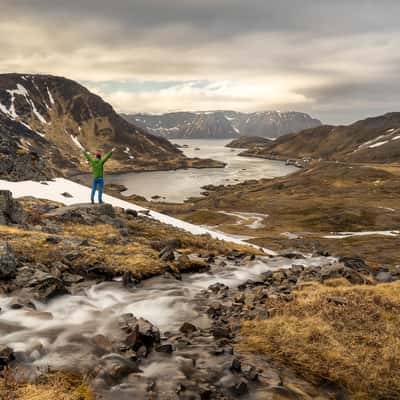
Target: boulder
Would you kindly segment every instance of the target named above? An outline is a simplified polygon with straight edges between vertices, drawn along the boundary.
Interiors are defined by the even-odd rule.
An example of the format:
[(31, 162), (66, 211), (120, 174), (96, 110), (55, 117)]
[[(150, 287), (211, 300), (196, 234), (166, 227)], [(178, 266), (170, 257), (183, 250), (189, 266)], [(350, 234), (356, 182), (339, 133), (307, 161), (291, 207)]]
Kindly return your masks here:
[(180, 328), (180, 332), (186, 334), (190, 334), (196, 331), (197, 331), (197, 327), (194, 325), (188, 322), (184, 322)]
[(209, 270), (210, 269), (210, 265), (208, 265), (205, 261), (198, 257), (190, 257), (186, 255), (180, 255), (176, 256), (175, 254), (175, 258), (177, 258), (175, 265), (179, 270), (179, 271), (188, 273), (199, 272), (204, 272)]
[(120, 356), (112, 354), (104, 357), (96, 368), (94, 372), (94, 376), (98, 379), (102, 380), (108, 386), (113, 386), (122, 380), (123, 378), (132, 373), (136, 373), (140, 372), (140, 370), (135, 362), (126, 359)]
[(242, 373), (245, 378), (250, 381), (255, 381), (257, 380), (259, 375), (255, 367), (254, 367), (250, 365), (244, 365), (246, 366), (242, 366)]
[(364, 261), (359, 257), (340, 257), (339, 262), (343, 263), (346, 267), (350, 268), (359, 272), (362, 272), (369, 271), (369, 268)]
[(215, 338), (230, 338), (232, 333), (230, 328), (228, 327), (230, 326), (218, 325), (220, 324), (216, 325), (212, 328), (212, 333)]
[(320, 271), (320, 279), (325, 280), (343, 277), (353, 284), (361, 284), (366, 283), (367, 279), (365, 275), (367, 272), (364, 268), (364, 270), (356, 268), (352, 268), (342, 264), (335, 264), (322, 267)]
[(15, 360), (15, 356), (12, 349), (8, 347), (0, 347), (0, 371), (1, 371), (5, 368), (7, 368), (10, 363)]
[(233, 395), (238, 396), (242, 396), (248, 393), (248, 386), (246, 381), (245, 380), (241, 380), (233, 385), (229, 388)]
[(174, 250), (171, 248), (167, 246), (160, 251), (159, 256), (162, 261), (166, 261), (166, 262), (175, 260)]
[(110, 223), (115, 217), (115, 211), (112, 205), (108, 204), (101, 204), (94, 206), (90, 204), (77, 204), (72, 206), (59, 207), (45, 214), (44, 216), (49, 219), (52, 219), (64, 222), (76, 222), (84, 224), (92, 225), (98, 223)]
[(240, 360), (236, 358), (235, 357), (232, 361), (231, 365), (230, 367), (231, 371), (240, 372), (242, 368), (242, 365)]
[(17, 261), (13, 250), (10, 245), (6, 242), (0, 242), (0, 280), (5, 280), (15, 278), (17, 270)]
[(223, 292), (225, 293), (229, 291), (229, 287), (225, 285), (222, 283), (216, 282), (218, 283), (213, 284), (208, 287), (208, 290), (212, 292), (217, 294), (221, 292)]
[(133, 314), (125, 314), (120, 317), (119, 325), (121, 329), (124, 334), (124, 344), (127, 348), (138, 352), (143, 346), (146, 350), (145, 353), (147, 354), (149, 349), (153, 348), (155, 344), (160, 343), (160, 330), (148, 321), (142, 318), (137, 319)]
[(136, 218), (138, 216), (138, 212), (136, 210), (130, 209), (126, 209), (125, 213), (128, 215)]
[(281, 258), (282, 257), (290, 259), (304, 259), (306, 258), (303, 254), (291, 252), (287, 253), (285, 253), (281, 254)]
[(47, 275), (42, 278), (35, 281), (30, 285), (34, 288), (35, 294), (35, 298), (40, 301), (45, 303), (58, 296), (69, 294), (68, 290), (60, 279), (50, 275)]
[(0, 190), (0, 224), (4, 225), (13, 224), (22, 224), (26, 221), (26, 216), (20, 203), (20, 202), (12, 198), (12, 192), (5, 190)]
[(161, 353), (165, 353), (169, 354), (173, 352), (174, 350), (174, 348), (172, 344), (168, 344), (168, 343), (156, 347), (156, 351)]
[(378, 282), (387, 283), (392, 282), (394, 279), (392, 275), (389, 271), (381, 271), (376, 275), (376, 279)]

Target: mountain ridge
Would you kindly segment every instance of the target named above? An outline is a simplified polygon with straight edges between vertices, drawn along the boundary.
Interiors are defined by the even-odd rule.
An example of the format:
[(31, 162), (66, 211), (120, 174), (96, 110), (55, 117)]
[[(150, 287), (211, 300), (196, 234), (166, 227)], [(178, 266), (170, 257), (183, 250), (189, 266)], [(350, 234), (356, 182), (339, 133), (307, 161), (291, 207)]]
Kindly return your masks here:
[(162, 114), (120, 114), (126, 119), (131, 122), (135, 123), (151, 132), (160, 136), (172, 139), (193, 138), (193, 139), (208, 138), (236, 138), (240, 136), (261, 136), (274, 138), (284, 134), (300, 131), (304, 129), (319, 126), (322, 124), (319, 120), (313, 118), (307, 114), (293, 111), (287, 112), (271, 111), (248, 113), (244, 113), (226, 110), (220, 110), (216, 111), (192, 112), (177, 112)]
[(335, 126), (331, 125), (323, 125), (319, 127), (305, 130), (298, 133), (282, 136), (270, 144), (251, 148), (241, 154), (247, 156), (282, 159), (295, 158), (303, 158), (322, 159), (330, 161), (363, 162), (371, 163), (375, 162), (380, 163), (395, 162), (400, 160), (400, 112), (391, 112), (380, 116), (367, 118), (348, 125)]
[[(105, 152), (115, 146), (116, 150), (108, 165), (110, 171), (145, 170), (170, 169), (202, 165), (204, 161), (189, 160), (172, 144), (165, 139), (151, 134), (144, 129), (128, 122), (115, 112), (112, 106), (80, 84), (67, 78), (50, 75), (20, 74), (0, 74), (0, 128), (3, 132), (2, 137), (6, 140), (5, 120), (12, 121), (15, 133), (13, 137), (19, 150), (29, 153), (34, 150), (40, 158), (45, 160), (49, 169), (61, 174), (88, 170), (82, 155), (83, 150), (94, 152)], [(31, 131), (27, 138), (26, 130)]]

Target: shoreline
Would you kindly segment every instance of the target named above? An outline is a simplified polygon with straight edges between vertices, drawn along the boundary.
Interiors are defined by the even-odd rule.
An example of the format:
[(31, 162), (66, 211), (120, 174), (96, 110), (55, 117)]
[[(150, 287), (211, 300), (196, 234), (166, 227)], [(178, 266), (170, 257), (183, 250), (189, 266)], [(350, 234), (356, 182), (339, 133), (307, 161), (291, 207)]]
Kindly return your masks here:
[[(168, 168), (167, 166), (163, 167), (145, 168), (147, 167), (139, 168), (126, 168), (118, 170), (108, 171), (107, 174), (110, 175), (119, 175), (131, 173), (159, 172), (176, 171), (181, 170), (198, 169), (196, 170), (205, 169), (221, 169), (226, 168), (227, 164), (216, 160), (209, 159), (191, 158), (193, 159), (187, 158), (190, 160), (211, 161), (210, 165), (195, 165), (174, 167)], [(76, 171), (71, 173), (65, 173), (65, 178), (70, 179), (82, 175), (90, 175), (90, 172), (81, 170)]]

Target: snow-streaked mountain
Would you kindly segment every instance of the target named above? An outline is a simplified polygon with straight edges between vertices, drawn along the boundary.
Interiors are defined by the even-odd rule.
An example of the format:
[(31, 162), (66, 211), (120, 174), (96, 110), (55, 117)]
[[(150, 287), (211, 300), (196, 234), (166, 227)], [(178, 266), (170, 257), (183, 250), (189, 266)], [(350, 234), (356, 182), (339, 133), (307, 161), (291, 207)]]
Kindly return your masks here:
[(285, 134), (298, 132), (305, 129), (317, 127), (321, 125), (320, 121), (309, 116), (308, 114), (296, 112), (287, 112), (271, 111), (251, 113), (243, 113), (232, 111), (210, 111), (208, 112), (177, 112), (158, 115), (144, 114), (122, 114), (123, 117), (130, 122), (138, 125), (152, 133), (171, 139), (182, 138), (233, 138), (241, 136), (258, 136), (274, 138)]
[(156, 168), (163, 164), (173, 167), (173, 160), (184, 158), (181, 152), (164, 138), (152, 135), (138, 126), (128, 122), (115, 112), (112, 106), (76, 82), (60, 77), (44, 75), (0, 74), (0, 145), (12, 140), (19, 152), (7, 155), (3, 152), (0, 156), (12, 163), (12, 159), (24, 154), (36, 153), (38, 159), (45, 160), (48, 167), (59, 172), (85, 168), (82, 152), (84, 148), (93, 153), (98, 151), (105, 152), (113, 147), (117, 149), (110, 163), (110, 168), (117, 170)]
[(286, 135), (268, 144), (251, 148), (242, 154), (248, 156), (256, 156), (266, 158), (291, 159), (306, 158), (363, 163), (385, 163), (398, 162), (400, 158), (400, 112), (393, 112), (376, 117), (364, 119), (347, 126), (331, 126), (327, 125), (305, 130), (296, 134)]

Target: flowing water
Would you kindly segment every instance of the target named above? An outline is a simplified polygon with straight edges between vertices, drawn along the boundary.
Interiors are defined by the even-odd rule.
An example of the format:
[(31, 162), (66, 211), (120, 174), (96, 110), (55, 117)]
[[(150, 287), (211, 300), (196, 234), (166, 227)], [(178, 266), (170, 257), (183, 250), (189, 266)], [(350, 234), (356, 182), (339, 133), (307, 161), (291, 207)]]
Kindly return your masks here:
[(229, 140), (196, 140), (174, 140), (173, 142), (182, 146), (182, 151), (189, 157), (209, 158), (224, 162), (228, 165), (224, 168), (189, 169), (185, 170), (130, 173), (108, 176), (106, 180), (110, 183), (123, 184), (129, 189), (123, 195), (134, 194), (144, 196), (149, 200), (154, 196), (160, 196), (163, 200), (171, 202), (181, 202), (190, 197), (199, 196), (202, 191), (201, 187), (208, 185), (232, 184), (252, 179), (271, 178), (287, 175), (297, 170), (294, 166), (286, 166), (284, 162), (247, 157), (242, 157), (238, 155), (244, 149), (232, 149), (225, 147)]
[[(19, 309), (15, 310), (10, 307), (12, 300), (6, 297), (0, 297), (0, 345), (6, 345), (15, 350), (27, 377), (33, 377), (52, 368), (70, 368), (84, 372), (90, 370), (101, 360), (101, 356), (97, 354), (93, 339), (97, 334), (112, 338), (117, 334), (119, 317), (126, 313), (132, 313), (137, 317), (143, 317), (159, 327), (162, 332), (177, 332), (180, 325), (185, 321), (190, 321), (202, 328), (206, 328), (209, 322), (204, 312), (198, 312), (196, 296), (210, 285), (219, 281), (233, 288), (250, 279), (255, 280), (263, 272), (277, 268), (288, 268), (293, 264), (289, 259), (277, 257), (272, 258), (262, 257), (238, 266), (234, 262), (222, 263), (218, 260), (210, 272), (184, 275), (181, 281), (165, 276), (156, 277), (145, 281), (135, 288), (127, 289), (118, 281), (96, 284), (86, 288), (76, 289), (74, 294), (59, 297), (47, 304), (35, 302), (36, 310)], [(143, 365), (142, 378), (155, 379), (166, 374), (165, 364), (172, 375), (177, 374), (182, 358), (176, 354), (166, 359), (151, 358)], [(308, 258), (300, 262), (306, 266), (324, 265), (333, 261), (328, 258)], [(129, 383), (129, 379), (118, 389), (129, 394), (137, 389), (138, 381)], [(212, 362), (213, 368), (223, 368)]]

